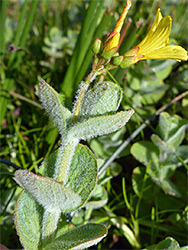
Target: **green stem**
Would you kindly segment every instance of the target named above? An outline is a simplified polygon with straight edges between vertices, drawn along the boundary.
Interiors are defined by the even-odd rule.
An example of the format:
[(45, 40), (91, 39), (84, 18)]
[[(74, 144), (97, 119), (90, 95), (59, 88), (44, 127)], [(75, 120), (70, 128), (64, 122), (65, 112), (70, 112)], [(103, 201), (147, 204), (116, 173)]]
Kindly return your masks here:
[(70, 138), (69, 140), (68, 137), (66, 141), (59, 149), (57, 160), (55, 166), (55, 175), (54, 173), (53, 179), (64, 184), (65, 185), (67, 177), (67, 174), (71, 163), (75, 148), (79, 142), (79, 140), (74, 138)]
[(72, 120), (73, 124), (77, 121), (78, 117), (81, 107), (82, 101), (84, 97), (86, 92), (87, 92), (89, 85), (86, 81), (82, 84), (84, 85), (81, 85), (81, 89), (78, 96), (77, 101), (76, 101), (73, 113), (73, 117)]
[(73, 111), (72, 123), (74, 124), (77, 120), (80, 112), (82, 102), (85, 95), (88, 89), (90, 83), (93, 82), (97, 75), (101, 73), (104, 68), (104, 66), (100, 64), (102, 64), (103, 60), (100, 60), (96, 68), (92, 70), (90, 74), (86, 77), (84, 82), (81, 82), (81, 83), (77, 98)]
[(50, 210), (48, 209), (44, 211), (42, 225), (42, 249), (44, 249), (43, 247), (48, 244), (53, 240), (54, 234), (57, 227), (58, 222), (61, 214), (61, 211), (57, 209)]
[[(66, 184), (67, 174), (71, 163), (75, 148), (79, 142), (79, 140), (75, 138), (73, 138), (65, 137), (64, 140), (63, 144), (59, 149), (59, 151), (57, 159), (55, 166), (55, 172), (53, 178), (53, 179), (64, 184), (65, 185)], [(75, 104), (73, 111), (72, 122), (72, 126), (77, 120), (80, 112), (83, 99), (88, 89), (90, 83), (93, 82), (97, 75), (102, 73), (104, 69), (104, 68), (103, 64), (102, 66), (103, 60), (100, 60), (96, 68), (92, 70), (90, 74), (86, 77), (84, 82), (81, 82), (81, 84)]]

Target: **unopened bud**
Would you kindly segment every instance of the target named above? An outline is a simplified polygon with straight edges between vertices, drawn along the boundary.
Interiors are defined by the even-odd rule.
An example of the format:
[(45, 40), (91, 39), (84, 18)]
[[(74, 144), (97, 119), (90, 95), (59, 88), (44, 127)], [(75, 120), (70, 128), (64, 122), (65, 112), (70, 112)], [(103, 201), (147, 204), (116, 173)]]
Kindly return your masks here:
[(116, 47), (115, 47), (111, 49), (109, 49), (108, 45), (106, 45), (102, 52), (102, 57), (106, 59), (110, 59), (115, 53), (117, 49)]
[(125, 57), (120, 64), (121, 69), (122, 68), (126, 68), (137, 62), (136, 59), (136, 57)]
[(102, 56), (106, 59), (110, 59), (116, 52), (118, 48), (119, 44), (120, 33), (115, 33), (115, 35), (112, 31), (108, 37), (104, 45), (104, 48), (102, 52)]
[(108, 70), (110, 70), (114, 68), (114, 64), (108, 63), (106, 67), (104, 67)]
[(115, 65), (120, 65), (121, 61), (122, 62), (124, 58), (121, 54), (121, 56), (117, 56), (112, 58), (112, 63)]
[(93, 44), (92, 49), (93, 53), (96, 54), (100, 53), (102, 49), (102, 41), (98, 38), (96, 38)]
[(119, 56), (119, 52), (117, 52), (112, 56), (115, 57)]
[(140, 49), (138, 46), (135, 46), (135, 47), (131, 49), (124, 54), (125, 57), (134, 56), (136, 56)]
[(96, 65), (97, 65), (99, 61), (100, 60), (96, 57), (95, 59), (94, 57), (93, 64)]

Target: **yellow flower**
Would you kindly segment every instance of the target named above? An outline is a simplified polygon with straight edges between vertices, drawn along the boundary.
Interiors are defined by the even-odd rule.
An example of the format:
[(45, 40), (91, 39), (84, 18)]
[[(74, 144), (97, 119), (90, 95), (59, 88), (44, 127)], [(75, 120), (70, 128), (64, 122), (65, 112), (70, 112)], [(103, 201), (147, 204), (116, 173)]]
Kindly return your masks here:
[(122, 13), (119, 18), (113, 31), (110, 33), (105, 42), (104, 48), (102, 54), (103, 57), (107, 59), (111, 58), (112, 56), (116, 51), (119, 45), (120, 33), (121, 30), (125, 19), (129, 9), (131, 6), (131, 0), (127, 0), (126, 6), (124, 8)]
[(180, 46), (174, 45), (168, 45), (169, 43), (169, 37), (171, 29), (172, 20), (170, 16), (162, 17), (162, 15), (160, 11), (160, 9), (158, 9), (156, 17), (152, 26), (145, 38), (135, 47), (130, 50), (124, 54), (124, 59), (121, 65), (120, 66), (124, 68), (136, 63), (141, 60), (150, 59), (173, 59), (179, 61), (185, 61), (188, 59), (187, 52), (185, 49)]

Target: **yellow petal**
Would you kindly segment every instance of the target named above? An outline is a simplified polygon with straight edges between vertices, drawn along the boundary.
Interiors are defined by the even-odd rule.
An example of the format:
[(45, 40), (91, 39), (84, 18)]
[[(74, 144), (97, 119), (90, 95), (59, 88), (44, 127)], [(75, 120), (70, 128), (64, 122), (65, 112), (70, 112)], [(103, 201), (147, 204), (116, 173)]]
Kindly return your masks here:
[(160, 13), (160, 8), (158, 8), (156, 16), (154, 21), (150, 30), (151, 31), (155, 32), (155, 31), (157, 28), (159, 24), (163, 17), (162, 16), (161, 11)]
[(147, 52), (147, 54), (152, 53), (153, 50), (158, 49), (167, 45), (169, 41), (169, 37), (171, 29), (171, 26), (172, 20), (170, 16), (167, 16), (163, 18), (162, 19), (158, 25), (156, 30), (152, 33), (150, 35), (146, 35), (147, 41), (146, 39), (145, 43), (140, 46), (140, 44), (137, 46), (141, 48), (140, 49), (139, 54), (144, 54), (144, 56)]
[(179, 61), (184, 61), (188, 60), (188, 58), (187, 51), (183, 48), (180, 46), (174, 45), (170, 45), (159, 49), (154, 50), (151, 54), (145, 54), (144, 59), (173, 59)]
[(111, 49), (118, 46), (119, 45), (120, 33), (119, 32), (115, 34), (109, 42), (109, 49)]
[(124, 8), (122, 13), (119, 18), (113, 31), (116, 32), (120, 32), (122, 27), (127, 14), (129, 9), (130, 9), (131, 5), (131, 0), (127, 0), (126, 6)]
[(155, 19), (151, 28), (144, 39), (141, 41), (139, 45), (141, 46), (145, 43), (149, 36), (150, 37), (151, 37), (155, 31), (157, 29), (158, 25), (162, 19), (163, 18), (161, 13), (160, 11), (160, 7), (157, 11), (157, 13)]

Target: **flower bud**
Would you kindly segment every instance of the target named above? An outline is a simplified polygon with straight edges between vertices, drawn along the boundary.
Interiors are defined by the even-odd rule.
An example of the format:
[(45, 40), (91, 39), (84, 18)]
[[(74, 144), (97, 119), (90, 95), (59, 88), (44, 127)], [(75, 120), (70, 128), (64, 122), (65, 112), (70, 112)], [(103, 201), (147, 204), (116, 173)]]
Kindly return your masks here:
[(131, 49), (124, 54), (125, 57), (136, 56), (140, 49), (138, 46), (135, 46), (135, 47)]
[(99, 58), (95, 57), (93, 61), (93, 64), (96, 65), (98, 64), (99, 60)]
[(116, 53), (117, 47), (111, 48), (111, 50), (109, 44), (106, 44), (106, 45), (103, 50), (102, 53), (102, 57), (106, 59), (109, 59)]
[(111, 32), (106, 41), (104, 45), (104, 48), (102, 52), (102, 56), (106, 59), (110, 59), (116, 52), (118, 48), (119, 44), (120, 33), (117, 33)]
[(119, 56), (119, 52), (117, 52), (112, 56), (115, 57)]
[(133, 64), (137, 62), (135, 57), (125, 57), (120, 64), (121, 69), (122, 68), (126, 68), (129, 67)]
[(117, 56), (112, 58), (112, 62), (113, 64), (118, 66), (119, 65), (120, 65), (124, 58), (121, 54), (120, 56)]
[(98, 38), (96, 38), (92, 46), (92, 50), (94, 54), (97, 54), (101, 52), (102, 48), (102, 41)]

